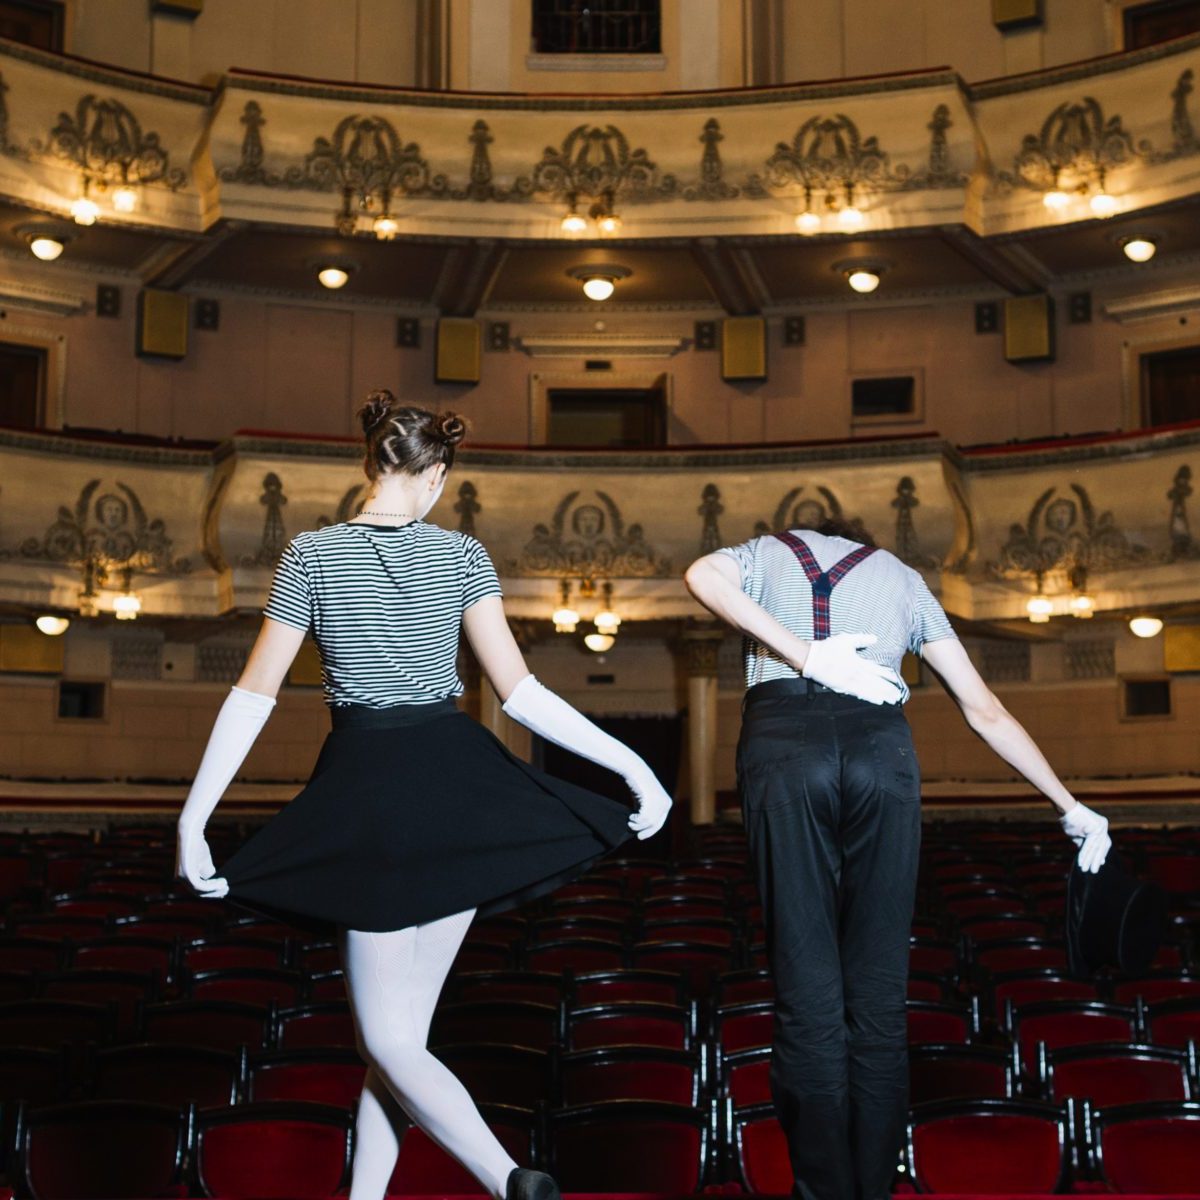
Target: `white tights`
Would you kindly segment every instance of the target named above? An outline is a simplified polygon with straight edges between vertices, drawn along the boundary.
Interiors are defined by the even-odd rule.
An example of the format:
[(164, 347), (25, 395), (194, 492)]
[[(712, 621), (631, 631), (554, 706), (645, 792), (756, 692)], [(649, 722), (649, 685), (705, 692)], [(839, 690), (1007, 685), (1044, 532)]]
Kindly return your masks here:
[(376, 932), (342, 929), (338, 937), (347, 992), (354, 1018), (358, 1050), (369, 1066), (357, 1114), (350, 1200), (381, 1200), (395, 1166), (405, 1123), (401, 1108), (432, 1140), (463, 1164), (497, 1200), (504, 1200), (509, 1173), (517, 1166), (484, 1122), (462, 1082), (426, 1049), (429, 1027), (441, 988), (474, 914), (474, 909), (396, 931)]

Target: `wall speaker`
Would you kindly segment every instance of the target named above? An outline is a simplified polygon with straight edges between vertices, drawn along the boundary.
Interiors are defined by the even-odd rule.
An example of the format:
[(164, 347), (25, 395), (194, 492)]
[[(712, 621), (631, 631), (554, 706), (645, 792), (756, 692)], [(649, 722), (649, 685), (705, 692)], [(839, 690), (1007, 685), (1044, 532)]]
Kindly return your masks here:
[(717, 330), (715, 321), (704, 320), (694, 322), (694, 348), (698, 351), (708, 351), (715, 350), (717, 346)]
[(1004, 332), (1004, 351), (1006, 360), (1013, 363), (1054, 361), (1055, 355), (1054, 305), (1050, 295), (1042, 294), (1012, 297), (1005, 300)]
[(416, 318), (401, 317), (397, 319), (396, 332), (396, 343), (398, 347), (407, 348), (420, 348), (420, 321)]
[(721, 338), (721, 378), (728, 381), (745, 380), (761, 380), (767, 378), (766, 359), (766, 320), (760, 316), (726, 318), (722, 323)]
[(435, 363), (435, 382), (476, 383), (480, 381), (481, 342), (479, 324), (474, 319), (458, 318), (440, 318), (437, 323)]
[(220, 322), (220, 308), (219, 301), (209, 298), (203, 298), (196, 300), (194, 325), (197, 329), (207, 331), (218, 331)]
[(992, 0), (992, 20), (997, 29), (1005, 31), (1040, 25), (1043, 20), (1043, 7), (1042, 0)]
[(137, 306), (136, 355), (181, 359), (186, 356), (188, 345), (188, 297), (180, 293), (146, 288), (139, 293)]
[(99, 284), (97, 287), (96, 312), (97, 317), (120, 317), (120, 299), (121, 295), (120, 288), (114, 285)]
[(805, 318), (801, 316), (785, 317), (783, 324), (783, 340), (785, 346), (803, 346), (805, 342)]

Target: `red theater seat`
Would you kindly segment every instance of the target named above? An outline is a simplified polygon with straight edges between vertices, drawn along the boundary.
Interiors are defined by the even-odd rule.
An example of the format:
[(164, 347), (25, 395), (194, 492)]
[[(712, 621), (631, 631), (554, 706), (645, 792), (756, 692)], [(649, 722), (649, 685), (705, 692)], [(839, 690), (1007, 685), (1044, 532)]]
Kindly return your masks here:
[(1150, 1006), (1147, 1011), (1146, 1022), (1150, 1041), (1161, 1045), (1186, 1046), (1191, 1039), (1200, 1042), (1200, 998), (1189, 997), (1176, 1000), (1167, 1000)]
[(1016, 1007), (1010, 1004), (1005, 1013), (1005, 1029), (1018, 1044), (1024, 1069), (1032, 1076), (1037, 1073), (1038, 1045), (1043, 1042), (1049, 1051), (1066, 1046), (1119, 1041), (1129, 1042), (1136, 1037), (1137, 1015), (1134, 1008), (1094, 1001), (1048, 1001)]
[(218, 935), (193, 940), (183, 947), (181, 957), (183, 965), (192, 973), (250, 967), (279, 968), (286, 964), (286, 956), (290, 948), (290, 941), (281, 942), (271, 939)]
[(504, 1045), (515, 1045), (545, 1050), (562, 1037), (563, 1007), (527, 1001), (465, 1001), (440, 1005), (434, 1013), (429, 1045), (436, 1046), (458, 1043), (487, 1042)]
[(693, 1106), (699, 1103), (705, 1082), (704, 1057), (693, 1051), (662, 1049), (634, 1046), (617, 1046), (565, 1052), (558, 1056), (556, 1066), (558, 1099), (563, 1106), (578, 1106), (613, 1100), (646, 1100)]
[(909, 1052), (910, 1080), (910, 1101), (912, 1105), (958, 1099), (1011, 1098), (1016, 1092), (1017, 1065), (1011, 1051), (1001, 1047), (958, 1044), (928, 1044), (911, 1046)]
[(771, 1045), (774, 1028), (774, 1000), (764, 1000), (721, 1006), (712, 1013), (712, 1035), (725, 1053)]
[(153, 974), (160, 986), (172, 982), (176, 974), (178, 945), (173, 939), (143, 938), (126, 935), (73, 942), (69, 948), (69, 966), (74, 970), (90, 970), (104, 968)]
[(1179, 1101), (1191, 1099), (1195, 1067), (1194, 1044), (1190, 1051), (1128, 1043), (1067, 1046), (1043, 1052), (1039, 1057), (1039, 1078), (1043, 1097), (1057, 1103), (1071, 1097), (1088, 1100), (1098, 1107), (1153, 1101)]
[(434, 1053), (464, 1084), (475, 1101), (512, 1106), (530, 1110), (547, 1101), (552, 1091), (551, 1080), (550, 1052), (520, 1045), (474, 1044), (450, 1044), (437, 1047)]
[(529, 970), (541, 972), (560, 972), (567, 970), (582, 972), (617, 969), (626, 966), (626, 953), (623, 943), (607, 941), (596, 938), (574, 937), (545, 941), (527, 946), (521, 955), (522, 964)]
[(183, 1175), (192, 1117), (187, 1107), (118, 1100), (96, 1100), (34, 1108), (23, 1106), (17, 1117), (16, 1145), (17, 1171), (26, 1195), (39, 1200), (75, 1200), (111, 1197), (133, 1200), (185, 1195)]
[(681, 1049), (690, 1049), (696, 1029), (696, 1011), (694, 1003), (686, 1006), (649, 1002), (632, 1001), (593, 1005), (569, 1010), (566, 1019), (566, 1046), (575, 1050), (605, 1046), (634, 1045)]
[(258, 1102), (267, 1101), (301, 1100), (347, 1108), (353, 1107), (360, 1097), (367, 1068), (355, 1049), (348, 1047), (306, 1047), (291, 1049), (260, 1051), (250, 1057), (248, 1065), (247, 1099)]
[(278, 1047), (287, 1049), (310, 1046), (356, 1047), (356, 1033), (348, 1002), (344, 1000), (311, 1002), (278, 1011), (276, 1041)]
[(1123, 1193), (1195, 1193), (1200, 1172), (1200, 1103), (1160, 1102), (1122, 1106), (1097, 1111), (1092, 1118), (1095, 1168), (1112, 1190)]
[(1099, 999), (1095, 982), (1068, 977), (1053, 967), (1007, 972), (996, 975), (991, 979), (991, 1012), (1003, 1015), (1009, 1002), (1017, 1007), (1049, 1000), (1067, 1000), (1086, 1001)]
[(208, 969), (191, 972), (187, 979), (187, 997), (199, 1000), (219, 1000), (264, 1005), (273, 1001), (280, 1007), (291, 1007), (305, 1002), (309, 997), (307, 993), (307, 978), (299, 971), (277, 967), (238, 967), (223, 969)]
[(175, 1045), (164, 1043), (141, 1043), (99, 1049), (93, 1054), (89, 1067), (92, 1097), (98, 1099), (143, 1100), (177, 1107), (191, 1102), (201, 1109), (225, 1107), (238, 1101), (246, 1070), (246, 1049), (226, 1050), (194, 1045)]
[(723, 1054), (720, 1060), (722, 1094), (727, 1095), (735, 1108), (740, 1109), (772, 1102), (769, 1074), (772, 1051), (769, 1047), (760, 1047)]
[(1149, 974), (1136, 979), (1123, 979), (1115, 982), (1112, 991), (1113, 998), (1117, 1003), (1134, 1004), (1139, 996), (1148, 1005), (1154, 1005), (1166, 1000), (1193, 998), (1200, 1000), (1200, 976), (1185, 974), (1178, 970), (1167, 970)]
[(514, 1000), (556, 1005), (566, 997), (567, 981), (560, 973), (511, 970), (460, 973), (452, 978), (444, 994), (446, 1000), (477, 1001)]
[(910, 1045), (929, 1043), (967, 1043), (978, 1037), (980, 1026), (978, 998), (973, 996), (967, 1004), (937, 1003), (907, 1001), (907, 1038)]
[(258, 1102), (199, 1114), (196, 1121), (196, 1172), (204, 1194), (234, 1200), (316, 1200), (332, 1196), (348, 1181), (353, 1117), (349, 1109), (302, 1101)]
[(738, 1174), (743, 1187), (753, 1195), (789, 1195), (793, 1191), (794, 1180), (784, 1135), (770, 1103), (764, 1103), (729, 1110), (727, 1121), (731, 1133)]
[(910, 1114), (905, 1154), (909, 1176), (920, 1191), (1004, 1195), (1024, 1192), (1049, 1193), (1062, 1190), (1067, 1180), (1069, 1124), (1068, 1109), (1038, 1102), (1012, 1099), (983, 1099), (926, 1104), (915, 1107)]
[(243, 1045), (253, 1049), (265, 1046), (271, 1036), (275, 1015), (274, 1006), (259, 1006), (221, 1001), (183, 1001), (160, 1002), (141, 1006), (137, 1037), (143, 1041), (179, 1043), (207, 1046), (234, 1051)]
[(573, 1191), (666, 1193), (684, 1196), (698, 1191), (708, 1181), (715, 1138), (715, 1104), (698, 1107), (631, 1100), (577, 1106), (549, 1112), (547, 1119), (550, 1168), (564, 1193)]
[(589, 971), (576, 976), (571, 986), (571, 999), (573, 1004), (581, 1006), (622, 1001), (646, 1001), (680, 1005), (687, 999), (685, 982), (679, 975), (668, 972), (627, 968), (607, 971)]

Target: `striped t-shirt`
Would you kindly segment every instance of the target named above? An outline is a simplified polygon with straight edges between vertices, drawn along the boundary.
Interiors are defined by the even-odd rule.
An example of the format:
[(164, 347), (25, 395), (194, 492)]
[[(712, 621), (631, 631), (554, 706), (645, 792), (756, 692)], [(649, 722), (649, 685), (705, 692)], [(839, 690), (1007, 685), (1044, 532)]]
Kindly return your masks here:
[(418, 521), (395, 527), (361, 523), (340, 523), (297, 534), (283, 550), (263, 614), (312, 634), (321, 656), (325, 701), (330, 706), (354, 704), (380, 708), (403, 704), (428, 703), (463, 693), (456, 662), (463, 611), (486, 596), (503, 594), (487, 550), (474, 537)]
[[(919, 655), (924, 642), (957, 637), (943, 609), (918, 572), (884, 549), (876, 549), (846, 572), (832, 588), (829, 599), (829, 636), (841, 633), (872, 633), (878, 640), (858, 653), (892, 669), (904, 703), (911, 694), (899, 671), (905, 650)], [(813, 589), (803, 567), (790, 547), (771, 534), (719, 550), (739, 563), (742, 590), (791, 632), (805, 641), (814, 640)], [(799, 672), (749, 636), (743, 642), (746, 686), (773, 679), (799, 677)], [(821, 571), (827, 571), (862, 544), (845, 538), (825, 535), (806, 529), (789, 531), (807, 545)]]

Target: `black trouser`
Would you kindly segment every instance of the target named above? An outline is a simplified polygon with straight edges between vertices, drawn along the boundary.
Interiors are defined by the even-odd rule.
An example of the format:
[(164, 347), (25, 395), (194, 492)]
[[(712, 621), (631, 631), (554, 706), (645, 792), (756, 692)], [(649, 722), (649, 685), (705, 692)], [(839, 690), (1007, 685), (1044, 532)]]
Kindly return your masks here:
[(777, 1115), (786, 1136), (795, 1179), (794, 1195), (804, 1200), (882, 1200), (888, 1195), (904, 1133), (908, 1085), (905, 1002), (909, 944), (920, 837), (919, 774), (909, 727), (900, 706), (873, 705), (802, 679), (762, 682), (748, 691), (736, 759), (741, 804), (764, 911), (769, 960), (777, 989), (771, 1084)]

